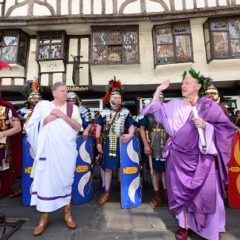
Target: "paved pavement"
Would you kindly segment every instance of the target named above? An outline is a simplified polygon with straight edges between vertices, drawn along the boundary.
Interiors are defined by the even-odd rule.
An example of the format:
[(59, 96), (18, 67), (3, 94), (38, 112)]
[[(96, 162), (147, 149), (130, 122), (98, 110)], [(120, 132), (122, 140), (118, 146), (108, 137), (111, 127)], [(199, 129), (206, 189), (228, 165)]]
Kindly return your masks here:
[[(95, 187), (95, 197), (91, 202), (81, 205), (73, 206), (72, 213), (78, 225), (77, 229), (73, 230), (67, 229), (63, 221), (63, 211), (62, 209), (50, 215), (50, 221), (46, 230), (41, 236), (33, 237), (32, 232), (39, 219), (39, 215), (33, 207), (23, 207), (21, 203), (21, 198), (4, 198), (0, 199), (0, 212), (6, 215), (8, 221), (15, 221), (19, 219), (27, 220), (8, 240), (30, 240), (34, 239), (41, 240), (125, 240), (175, 240), (174, 233), (178, 228), (177, 222), (169, 212), (166, 205), (159, 208), (154, 208), (150, 201), (152, 193), (152, 189), (148, 189), (144, 191), (144, 204), (138, 208), (130, 209), (121, 209), (119, 201), (120, 196), (117, 190), (112, 191), (110, 202), (103, 206), (97, 205), (97, 199), (100, 194), (97, 184)], [(240, 209), (231, 209), (226, 206), (227, 220), (226, 233), (221, 235), (221, 240), (235, 240), (240, 239)], [(189, 240), (200, 240), (201, 238), (191, 232)]]

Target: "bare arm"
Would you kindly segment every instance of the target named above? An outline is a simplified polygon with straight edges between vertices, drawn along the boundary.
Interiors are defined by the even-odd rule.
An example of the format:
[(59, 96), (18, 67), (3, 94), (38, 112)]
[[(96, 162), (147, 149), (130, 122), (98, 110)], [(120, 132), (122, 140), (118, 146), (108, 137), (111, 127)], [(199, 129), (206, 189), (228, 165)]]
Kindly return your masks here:
[(10, 123), (12, 127), (12, 128), (9, 129), (4, 131), (0, 132), (0, 138), (7, 137), (11, 136), (17, 133), (21, 132), (21, 127), (20, 120), (18, 118), (14, 117), (10, 120)]
[(151, 153), (151, 148), (148, 141), (147, 140), (147, 135), (146, 130), (144, 126), (140, 126), (140, 130), (139, 130), (141, 138), (143, 142), (144, 146), (144, 152), (146, 155), (150, 155)]
[(162, 81), (164, 82), (158, 86), (154, 94), (153, 99), (154, 100), (159, 100), (159, 98), (160, 92), (166, 90), (170, 85), (170, 80), (164, 80), (166, 81)]
[(99, 153), (103, 153), (102, 146), (102, 144), (100, 140), (100, 136), (102, 127), (101, 125), (97, 124), (96, 131), (96, 143), (97, 149)]

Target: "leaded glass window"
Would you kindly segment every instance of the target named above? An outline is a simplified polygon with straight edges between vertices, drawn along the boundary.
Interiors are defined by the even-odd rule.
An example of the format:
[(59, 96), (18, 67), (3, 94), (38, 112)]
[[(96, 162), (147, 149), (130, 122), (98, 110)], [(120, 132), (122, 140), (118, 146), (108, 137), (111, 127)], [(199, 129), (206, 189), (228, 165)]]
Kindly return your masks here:
[(222, 19), (211, 19), (207, 21), (204, 25), (204, 30), (205, 44), (207, 59), (209, 61), (213, 59), (239, 58), (240, 58), (240, 18), (226, 18)]
[(92, 27), (92, 64), (126, 64), (139, 63), (139, 57), (138, 34), (138, 26), (133, 26), (123, 27), (119, 26), (117, 27), (108, 27), (110, 28), (102, 27)]
[(19, 64), (24, 66), (26, 61), (26, 55), (28, 39), (27, 34), (19, 30), (4, 30), (0, 31), (0, 60), (10, 63), (14, 63)]
[(182, 23), (175, 23), (155, 26), (153, 29), (154, 44), (155, 54), (155, 65), (172, 64), (174, 63), (189, 62), (193, 61), (191, 31), (189, 22), (184, 22)]
[(37, 60), (41, 60), (58, 59), (62, 59), (64, 58), (65, 38), (65, 32), (61, 31), (57, 32), (39, 32), (38, 35), (38, 43)]

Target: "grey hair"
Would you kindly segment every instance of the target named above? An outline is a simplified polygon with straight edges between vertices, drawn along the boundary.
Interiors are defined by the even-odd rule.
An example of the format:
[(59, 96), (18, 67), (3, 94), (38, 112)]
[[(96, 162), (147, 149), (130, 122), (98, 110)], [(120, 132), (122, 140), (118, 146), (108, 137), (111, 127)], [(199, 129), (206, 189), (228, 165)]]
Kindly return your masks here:
[(62, 86), (66, 86), (66, 84), (62, 82), (55, 82), (51, 88), (52, 92), (56, 90), (57, 90), (58, 87)]

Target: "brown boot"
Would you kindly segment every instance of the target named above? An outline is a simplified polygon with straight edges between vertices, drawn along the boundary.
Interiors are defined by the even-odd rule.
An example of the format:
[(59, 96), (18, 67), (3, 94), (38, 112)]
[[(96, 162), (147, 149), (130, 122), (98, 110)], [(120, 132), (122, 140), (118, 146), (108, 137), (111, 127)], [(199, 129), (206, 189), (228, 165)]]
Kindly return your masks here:
[(109, 191), (106, 191), (99, 197), (98, 202), (100, 205), (104, 205), (109, 199)]
[(71, 215), (71, 210), (70, 205), (66, 205), (64, 208), (64, 218), (66, 226), (71, 229), (75, 229), (77, 226), (76, 222), (74, 221)]
[(40, 220), (38, 224), (35, 228), (33, 232), (33, 235), (36, 236), (37, 236), (43, 233), (47, 225), (49, 218), (49, 214), (47, 213), (43, 213), (41, 216)]
[(160, 192), (159, 191), (155, 191), (154, 196), (152, 199), (152, 203), (153, 203), (155, 207), (160, 207), (162, 202), (161, 199)]

